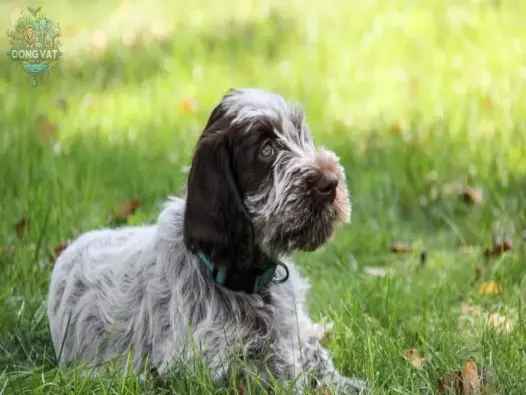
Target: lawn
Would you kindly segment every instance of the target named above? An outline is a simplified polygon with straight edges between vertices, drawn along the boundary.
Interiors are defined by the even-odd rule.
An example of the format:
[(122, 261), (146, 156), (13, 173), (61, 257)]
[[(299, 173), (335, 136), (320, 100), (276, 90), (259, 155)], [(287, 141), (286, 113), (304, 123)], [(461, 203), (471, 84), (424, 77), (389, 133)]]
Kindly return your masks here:
[[(0, 60), (0, 290), (0, 394), (164, 394), (153, 380), (139, 381), (132, 375), (85, 380), (75, 371), (59, 372), (51, 345), (44, 302), (56, 247), (86, 230), (110, 226), (109, 212), (136, 198), (141, 204), (128, 219), (130, 225), (154, 221), (163, 201), (183, 188), (192, 149), (211, 109), (229, 87), (256, 86), (274, 90), (303, 105), (316, 140), (337, 152), (345, 166), (353, 204), (352, 220), (329, 244), (312, 254), (298, 253), (295, 258), (313, 284), (309, 305), (316, 320), (326, 316), (335, 322), (334, 332), (326, 340), (338, 367), (346, 374), (368, 379), (374, 394), (434, 394), (444, 373), (461, 370), (470, 359), (492, 376), (492, 394), (526, 394), (526, 234), (526, 2), (519, 0), (408, 0), (320, 1), (162, 1), (78, 2), (58, 0), (37, 3), (48, 16), (62, 25), (62, 55), (58, 68), (34, 89), (2, 49)], [(170, 384), (172, 393), (187, 394), (229, 393), (211, 386), (205, 376), (185, 378), (176, 374)], [(14, 8), (32, 4), (16, 1), (1, 2), (1, 31), (7, 31)], [(505, 241), (512, 249), (487, 255), (485, 250)], [(404, 243), (403, 251), (391, 252), (395, 243)], [(7, 37), (0, 37), (0, 48), (8, 48)], [(418, 354), (426, 359), (419, 367)]]

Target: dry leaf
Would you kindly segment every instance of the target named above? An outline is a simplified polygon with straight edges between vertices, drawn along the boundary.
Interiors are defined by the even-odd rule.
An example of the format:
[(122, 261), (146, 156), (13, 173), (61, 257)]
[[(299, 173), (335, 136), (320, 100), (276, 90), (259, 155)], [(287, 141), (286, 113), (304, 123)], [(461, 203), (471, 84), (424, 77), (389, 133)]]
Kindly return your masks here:
[(27, 227), (28, 221), (26, 217), (24, 217), (16, 224), (15, 225), (15, 231), (18, 237), (21, 238), (22, 238), (25, 232)]
[(466, 203), (474, 205), (478, 205), (482, 203), (483, 197), (483, 193), (482, 189), (468, 186), (466, 186), (461, 190), (460, 195), (460, 196)]
[(404, 358), (412, 364), (412, 366), (418, 369), (422, 369), (425, 365), (426, 361), (420, 354), (418, 350), (414, 349), (406, 349), (403, 354)]
[(64, 242), (59, 244), (54, 248), (54, 257), (53, 262), (55, 261), (68, 246), (68, 242)]
[(502, 287), (501, 287), (493, 281), (487, 281), (489, 282), (484, 282), (479, 288), (479, 295), (497, 295), (502, 293)]
[(46, 119), (40, 119), (42, 120), (37, 120), (36, 127), (36, 131), (38, 138), (39, 138), (43, 141), (48, 141), (51, 136), (54, 132), (56, 128), (55, 124)]
[(196, 111), (197, 107), (197, 100), (193, 97), (185, 97), (180, 101), (179, 105), (180, 111), (186, 114), (192, 113)]
[(468, 360), (465, 364), (462, 373), (462, 379), (463, 395), (473, 395), (478, 393), (480, 389), (480, 385), (478, 369), (476, 364), (473, 360)]
[(133, 215), (139, 206), (141, 201), (137, 200), (129, 200), (124, 203), (119, 212), (119, 216), (126, 219), (130, 216)]
[(391, 251), (394, 253), (408, 253), (412, 251), (412, 247), (409, 244), (405, 243), (393, 243), (391, 247)]
[(439, 391), (457, 395), (496, 395), (492, 388), (492, 374), (487, 368), (483, 367), (479, 369), (474, 361), (468, 360), (465, 364), (462, 371), (448, 372), (444, 374), (440, 377), (438, 387)]
[(486, 249), (484, 253), (485, 254), (486, 258), (499, 256), (505, 252), (510, 251), (512, 248), (512, 242), (509, 238), (503, 241), (505, 242), (495, 244), (492, 249)]
[(122, 224), (127, 222), (130, 216), (135, 213), (140, 204), (140, 200), (134, 199), (136, 200), (129, 200), (125, 201), (117, 213), (112, 210), (109, 214), (109, 218), (110, 222), (117, 224)]
[(244, 395), (245, 391), (245, 380), (243, 380), (238, 384), (237, 389), (237, 395)]

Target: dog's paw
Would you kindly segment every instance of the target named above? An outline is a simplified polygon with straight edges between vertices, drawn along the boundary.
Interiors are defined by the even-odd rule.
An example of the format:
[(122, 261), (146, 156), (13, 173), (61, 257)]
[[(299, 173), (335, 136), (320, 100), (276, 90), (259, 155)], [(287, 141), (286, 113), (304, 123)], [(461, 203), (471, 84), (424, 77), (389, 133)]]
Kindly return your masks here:
[(365, 395), (367, 392), (367, 385), (365, 381), (359, 379), (351, 378), (343, 378), (340, 384), (341, 391), (342, 395)]
[(349, 378), (340, 376), (336, 380), (332, 379), (334, 381), (328, 386), (329, 390), (322, 391), (322, 394), (331, 395), (364, 395), (368, 394), (366, 382), (362, 380), (354, 378)]

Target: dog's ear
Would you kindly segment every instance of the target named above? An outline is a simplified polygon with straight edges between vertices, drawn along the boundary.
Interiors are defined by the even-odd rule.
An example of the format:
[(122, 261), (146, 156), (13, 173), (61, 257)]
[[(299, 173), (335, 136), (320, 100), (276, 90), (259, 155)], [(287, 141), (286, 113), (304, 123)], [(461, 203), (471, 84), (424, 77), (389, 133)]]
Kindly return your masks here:
[(184, 239), (186, 247), (195, 251), (199, 250), (209, 256), (214, 264), (226, 270), (233, 265), (240, 270), (247, 270), (253, 258), (254, 242), (254, 231), (236, 184), (232, 158), (232, 140), (228, 129), (230, 125), (222, 119), (220, 107), (216, 107), (208, 120), (206, 129), (201, 136), (194, 153), (187, 183), (187, 197), (184, 221)]

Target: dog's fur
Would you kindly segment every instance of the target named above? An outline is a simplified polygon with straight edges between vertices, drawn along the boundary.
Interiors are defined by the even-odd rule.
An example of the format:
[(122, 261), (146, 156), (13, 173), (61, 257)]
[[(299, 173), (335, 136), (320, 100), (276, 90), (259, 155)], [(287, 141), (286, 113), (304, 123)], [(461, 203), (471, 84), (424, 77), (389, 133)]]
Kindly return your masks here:
[[(176, 198), (169, 200), (155, 225), (101, 230), (85, 233), (62, 253), (53, 269), (48, 300), (48, 313), (53, 343), (63, 369), (78, 362), (100, 363), (132, 353), (134, 370), (139, 372), (147, 358), (160, 375), (178, 363), (191, 362), (196, 355), (192, 346), (197, 346), (199, 358), (207, 364), (214, 379), (221, 381), (227, 377), (231, 361), (240, 356), (249, 361), (262, 362), (265, 369), (278, 379), (289, 380), (299, 378), (296, 385), (298, 393), (311, 385), (328, 384), (347, 393), (359, 393), (364, 387), (363, 381), (344, 377), (336, 371), (318, 336), (319, 327), (308, 316), (305, 297), (309, 286), (288, 257), (295, 250), (311, 251), (325, 243), (333, 234), (336, 222), (347, 222), (350, 217), (350, 207), (343, 169), (334, 153), (316, 148), (301, 110), (276, 94), (256, 89), (230, 90), (213, 111), (196, 147), (188, 179), (185, 199)], [(268, 267), (269, 262), (281, 259), (291, 274), (286, 282), (270, 284), (257, 294), (224, 288), (214, 282), (210, 272), (194, 253), (198, 250), (204, 252), (216, 266), (227, 271), (243, 273)], [(316, 182), (323, 176), (330, 177), (338, 182), (330, 198), (320, 200)], [(284, 268), (278, 267), (277, 277), (284, 276)]]

